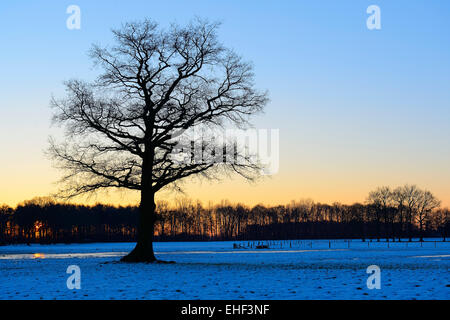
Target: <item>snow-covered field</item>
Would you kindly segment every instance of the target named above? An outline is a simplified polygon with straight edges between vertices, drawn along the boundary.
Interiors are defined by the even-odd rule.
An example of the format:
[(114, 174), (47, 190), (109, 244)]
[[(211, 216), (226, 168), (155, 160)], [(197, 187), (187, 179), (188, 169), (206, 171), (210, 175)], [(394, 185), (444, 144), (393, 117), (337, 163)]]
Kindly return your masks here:
[[(233, 249), (233, 242), (156, 243), (154, 248), (161, 260), (175, 260), (177, 264), (125, 264), (116, 262), (133, 247), (133, 243), (9, 246), (0, 247), (0, 299), (189, 299), (396, 299), (450, 299), (450, 243), (435, 242), (419, 243), (389, 243), (363, 242), (356, 240), (350, 242), (321, 240), (294, 242), (291, 249), (288, 241), (280, 248), (266, 250), (248, 249)], [(366, 270), (369, 265), (378, 265), (381, 269), (381, 289), (368, 290), (366, 283), (368, 276)], [(66, 272), (69, 265), (78, 265), (81, 270), (81, 290), (68, 290), (66, 283), (69, 276)]]

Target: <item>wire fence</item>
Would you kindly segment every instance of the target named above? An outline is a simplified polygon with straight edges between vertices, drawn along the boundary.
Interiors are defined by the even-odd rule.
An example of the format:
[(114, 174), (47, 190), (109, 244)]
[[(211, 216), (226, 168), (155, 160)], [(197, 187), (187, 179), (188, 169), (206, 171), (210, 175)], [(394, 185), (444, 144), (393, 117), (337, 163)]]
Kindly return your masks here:
[(279, 249), (287, 250), (290, 249), (342, 249), (389, 248), (450, 248), (450, 242), (440, 239), (429, 239), (422, 241), (414, 238), (411, 242), (409, 239), (395, 240), (397, 241), (389, 240), (390, 241), (373, 239), (363, 240), (357, 240), (353, 239), (351, 240), (275, 240), (253, 241), (241, 241), (233, 243), (233, 248), (237, 250), (254, 249), (262, 250)]

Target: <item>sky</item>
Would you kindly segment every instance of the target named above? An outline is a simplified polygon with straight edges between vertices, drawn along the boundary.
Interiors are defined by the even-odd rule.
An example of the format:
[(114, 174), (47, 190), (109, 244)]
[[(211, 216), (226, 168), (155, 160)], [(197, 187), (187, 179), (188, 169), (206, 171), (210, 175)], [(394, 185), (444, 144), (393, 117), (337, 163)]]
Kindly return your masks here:
[[(218, 37), (222, 42), (254, 64), (257, 88), (269, 90), (270, 101), (263, 114), (254, 117), (254, 127), (264, 129), (279, 129), (280, 143), (280, 164), (278, 173), (251, 184), (237, 177), (220, 181), (190, 181), (185, 183), (185, 196), (207, 202), (217, 203), (224, 199), (247, 204), (281, 204), (305, 198), (328, 203), (339, 202), (348, 204), (365, 201), (368, 192), (384, 184), (393, 187), (409, 183), (431, 190), (446, 206), (450, 205), (450, 2), (442, 0), (386, 1), (377, 0), (265, 1), (198, 1), (138, 1), (134, 0), (120, 1), (20, 1), (4, 0), (0, 5), (0, 202), (13, 206), (22, 201), (50, 194), (56, 190), (58, 178), (61, 174), (44, 155), (49, 135), (60, 134), (51, 124), (50, 98), (64, 96), (63, 81), (73, 78), (91, 80), (101, 71), (94, 68), (87, 54), (92, 44), (109, 45), (112, 39), (110, 30), (126, 22), (150, 18), (164, 27), (173, 22), (184, 24), (196, 16), (222, 22)], [(137, 195), (128, 193), (109, 193), (82, 201), (121, 204), (137, 203)], [(66, 11), (69, 5), (78, 5), (81, 11), (81, 29), (67, 29), (66, 22), (70, 15)], [(381, 29), (368, 30), (366, 22), (370, 15), (366, 11), (371, 4), (380, 7)], [(170, 199), (183, 195), (166, 192), (158, 197)]]

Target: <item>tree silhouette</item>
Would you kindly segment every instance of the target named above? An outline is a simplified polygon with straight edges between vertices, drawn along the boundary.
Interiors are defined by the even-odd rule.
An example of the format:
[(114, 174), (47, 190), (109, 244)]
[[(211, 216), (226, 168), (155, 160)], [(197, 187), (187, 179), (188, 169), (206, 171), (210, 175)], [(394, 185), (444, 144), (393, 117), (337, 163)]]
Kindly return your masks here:
[(419, 223), (420, 241), (423, 242), (423, 233), (424, 225), (427, 221), (432, 211), (440, 206), (441, 202), (429, 191), (425, 190), (420, 190), (419, 199), (417, 202), (417, 222)]
[[(377, 227), (379, 231), (380, 226), (380, 222), (381, 216), (383, 217), (385, 226), (387, 226), (391, 218), (390, 216), (391, 210), (389, 210), (392, 205), (392, 192), (389, 187), (384, 186), (378, 188), (374, 191), (370, 192), (367, 201), (374, 206), (375, 210), (375, 215), (377, 223)], [(387, 230), (386, 229), (386, 238), (388, 241), (389, 237)]]
[[(52, 104), (55, 109), (54, 121), (65, 128), (68, 137), (63, 144), (50, 139), (49, 153), (65, 173), (61, 181), (64, 186), (59, 193), (68, 198), (109, 188), (124, 188), (140, 192), (140, 209), (137, 244), (134, 250), (121, 260), (128, 262), (156, 262), (152, 244), (156, 217), (155, 193), (169, 186), (178, 186), (177, 182), (193, 175), (201, 175), (212, 178), (219, 178), (224, 170), (231, 170), (249, 179), (254, 178), (261, 168), (254, 157), (241, 153), (233, 143), (217, 142), (210, 130), (230, 125), (244, 127), (248, 125), (249, 116), (262, 110), (267, 101), (267, 94), (254, 89), (254, 77), (251, 64), (245, 62), (234, 52), (223, 47), (218, 41), (216, 33), (219, 24), (196, 20), (183, 27), (174, 24), (167, 30), (162, 30), (152, 20), (125, 24), (121, 29), (112, 31), (117, 44), (109, 49), (94, 45), (91, 51), (91, 57), (104, 71), (93, 84), (77, 80), (66, 82), (67, 98), (59, 100), (53, 99)], [(195, 129), (201, 132), (201, 138), (191, 138), (186, 134)], [(229, 154), (234, 161), (224, 161), (224, 154)], [(200, 157), (193, 151), (200, 150)]]
[(444, 242), (445, 242), (447, 237), (447, 233), (450, 228), (450, 210), (447, 208), (443, 208), (445, 209), (441, 209), (435, 210), (432, 214), (431, 219), (433, 223), (434, 228), (439, 231), (442, 237)]
[(406, 185), (401, 187), (401, 191), (404, 195), (406, 210), (406, 220), (408, 237), (410, 242), (412, 241), (412, 227), (414, 219), (417, 213), (416, 208), (418, 204), (420, 199), (421, 191), (416, 185)]
[(404, 191), (404, 187), (398, 187), (393, 190), (391, 195), (393, 203), (393, 204), (396, 208), (396, 212), (398, 228), (397, 229), (398, 239), (399, 243), (401, 241), (401, 237), (403, 230), (403, 226), (405, 222), (406, 218), (406, 204), (408, 196)]

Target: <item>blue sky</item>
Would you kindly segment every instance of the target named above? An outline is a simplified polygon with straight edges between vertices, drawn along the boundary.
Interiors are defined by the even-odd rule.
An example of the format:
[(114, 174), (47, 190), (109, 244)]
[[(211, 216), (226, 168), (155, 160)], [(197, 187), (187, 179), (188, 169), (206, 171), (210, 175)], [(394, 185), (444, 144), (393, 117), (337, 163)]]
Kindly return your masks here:
[[(416, 183), (434, 192), (450, 206), (450, 124), (450, 1), (362, 1), (133, 1), (6, 1), (0, 3), (1, 76), (0, 81), (0, 143), (4, 154), (0, 171), (3, 181), (14, 179), (13, 183), (0, 182), (0, 202), (12, 203), (37, 195), (42, 195), (52, 188), (57, 175), (43, 155), (50, 129), (49, 101), (52, 94), (59, 96), (63, 94), (62, 81), (72, 78), (93, 79), (97, 72), (86, 55), (92, 43), (109, 44), (111, 39), (110, 29), (128, 21), (151, 18), (165, 26), (172, 22), (184, 23), (196, 16), (221, 21), (220, 40), (254, 63), (258, 88), (269, 89), (271, 101), (264, 114), (255, 118), (257, 128), (280, 128), (281, 156), (280, 173), (253, 189), (251, 193), (275, 203), (306, 197), (326, 202), (339, 201), (346, 202), (363, 201), (363, 195), (379, 184), (395, 185), (406, 183)], [(215, 194), (207, 193), (205, 186), (196, 186), (191, 195), (202, 199), (219, 200), (223, 198), (239, 201), (257, 202), (257, 198), (245, 198), (248, 186), (234, 181), (213, 188)], [(81, 30), (67, 30), (66, 25), (66, 8), (73, 3), (81, 8)], [(381, 30), (367, 30), (367, 7), (374, 4), (381, 8)]]

